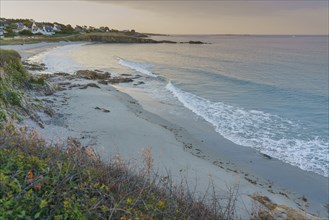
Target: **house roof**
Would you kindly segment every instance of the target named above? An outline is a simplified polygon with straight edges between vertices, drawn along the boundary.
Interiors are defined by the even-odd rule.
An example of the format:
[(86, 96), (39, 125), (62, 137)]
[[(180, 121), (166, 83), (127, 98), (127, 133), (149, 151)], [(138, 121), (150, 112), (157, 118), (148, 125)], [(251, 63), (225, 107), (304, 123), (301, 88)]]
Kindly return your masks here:
[(53, 31), (53, 27), (49, 25), (45, 25), (44, 28), (47, 32), (49, 32)]

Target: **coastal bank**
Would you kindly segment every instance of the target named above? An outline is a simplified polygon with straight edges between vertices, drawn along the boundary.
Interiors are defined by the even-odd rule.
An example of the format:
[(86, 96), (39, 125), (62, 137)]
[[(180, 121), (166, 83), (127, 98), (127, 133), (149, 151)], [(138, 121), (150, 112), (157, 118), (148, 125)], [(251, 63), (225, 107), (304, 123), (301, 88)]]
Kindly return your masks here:
[[(74, 76), (64, 73), (59, 73), (52, 75), (44, 76), (54, 89), (52, 94), (35, 97), (49, 105), (54, 111), (54, 116), (39, 113), (41, 126), (35, 123), (35, 120), (26, 120), (26, 123), (35, 128), (42, 136), (51, 141), (59, 138), (64, 139), (74, 135), (87, 145), (92, 146), (104, 161), (118, 154), (124, 159), (140, 165), (137, 158), (145, 148), (152, 147), (153, 164), (163, 178), (167, 177), (167, 170), (173, 178), (174, 182), (179, 183), (180, 177), (186, 177), (191, 188), (203, 192), (209, 185), (210, 180), (217, 192), (226, 193), (229, 186), (237, 186), (239, 194), (237, 201), (237, 215), (241, 217), (250, 217), (253, 204), (258, 203), (265, 209), (269, 209), (274, 214), (291, 212), (290, 208), (311, 210), (312, 213), (321, 212), (321, 217), (326, 215), (325, 203), (318, 197), (318, 193), (326, 187), (321, 178), (315, 181), (322, 187), (316, 189), (314, 198), (308, 199), (299, 194), (283, 191), (278, 183), (281, 179), (283, 173), (301, 178), (305, 185), (301, 184), (301, 190), (309, 190), (309, 186), (303, 178), (311, 180), (317, 175), (305, 176), (305, 172), (295, 173), (296, 169), (292, 168), (276, 160), (272, 160), (261, 155), (256, 155), (251, 149), (226, 147), (231, 144), (221, 138), (220, 142), (226, 151), (233, 151), (225, 155), (235, 155), (212, 164), (211, 151), (205, 147), (200, 150), (198, 146), (204, 146), (198, 138), (187, 129), (145, 110), (145, 106), (140, 105), (135, 99), (119, 91), (120, 87), (111, 87), (111, 77), (95, 70), (88, 70), (92, 72), (85, 72)], [(274, 175), (268, 172), (264, 173), (265, 177), (257, 176), (257, 172), (251, 173), (242, 172), (245, 169), (239, 169), (239, 161), (242, 165), (247, 160), (253, 160), (253, 169), (265, 166), (269, 166), (273, 170), (284, 167), (284, 171), (275, 172), (277, 181), (270, 183), (264, 179)], [(25, 48), (20, 50), (23, 57), (27, 57), (58, 45), (54, 44), (39, 44), (27, 46), (15, 46), (14, 49)], [(130, 76), (122, 76), (121, 80), (129, 78), (133, 81)], [(205, 123), (205, 130), (210, 131)], [(285, 204), (283, 206), (272, 204)], [(290, 183), (292, 188), (295, 183)], [(267, 169), (261, 169), (262, 173)]]

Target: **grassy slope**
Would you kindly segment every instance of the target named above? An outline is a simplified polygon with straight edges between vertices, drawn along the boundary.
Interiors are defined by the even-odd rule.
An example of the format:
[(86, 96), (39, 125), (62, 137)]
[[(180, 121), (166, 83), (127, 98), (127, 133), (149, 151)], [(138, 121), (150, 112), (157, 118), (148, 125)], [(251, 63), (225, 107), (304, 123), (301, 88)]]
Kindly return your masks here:
[(22, 95), (20, 89), (24, 87), (29, 80), (29, 75), (20, 62), (20, 58), (19, 54), (15, 51), (9, 50), (4, 50), (0, 49), (0, 123), (7, 119), (8, 113), (7, 109), (13, 108), (15, 106), (20, 106)]
[(0, 128), (5, 121), (14, 119), (18, 119), (19, 116), (18, 112), (27, 114), (31, 113), (32, 109), (30, 103), (27, 103), (25, 93), (29, 90), (38, 86), (43, 86), (44, 82), (43, 78), (38, 78), (31, 76), (28, 72), (23, 66), (20, 59), (20, 55), (16, 51), (10, 50), (6, 50), (0, 49)]
[(175, 188), (168, 182), (164, 182), (158, 178), (151, 178), (147, 167), (132, 172), (131, 168), (117, 159), (106, 165), (96, 158), (93, 152), (77, 146), (76, 141), (72, 141), (65, 151), (60, 147), (47, 146), (43, 140), (37, 137), (35, 133), (28, 133), (25, 129), (17, 130), (12, 126), (7, 126), (0, 134), (0, 219), (37, 219), (41, 218), (56, 219), (110, 219), (157, 219), (221, 219), (220, 214), (214, 209), (207, 208), (203, 203), (196, 200), (181, 188)]

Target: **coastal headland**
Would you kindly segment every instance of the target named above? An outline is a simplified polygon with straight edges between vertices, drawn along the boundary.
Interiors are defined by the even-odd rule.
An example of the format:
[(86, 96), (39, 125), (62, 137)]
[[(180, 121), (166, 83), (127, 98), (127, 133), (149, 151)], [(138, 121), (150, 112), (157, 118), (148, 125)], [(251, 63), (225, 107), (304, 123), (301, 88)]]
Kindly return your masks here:
[[(54, 47), (69, 43), (61, 41), (78, 41), (104, 43), (172, 43), (170, 42), (155, 42), (150, 39), (118, 35), (98, 34), (85, 34), (57, 38), (49, 38), (49, 43), (43, 43), (4, 47), (18, 50), (23, 58), (22, 64), (17, 53), (1, 50), (1, 83), (8, 86), (2, 86), (3, 94), (13, 94), (9, 96), (5, 95), (1, 106), (3, 113), (3, 121), (11, 121), (18, 127), (25, 125), (34, 130), (47, 142), (66, 142), (68, 146), (76, 145), (72, 138), (85, 146), (88, 152), (95, 152), (103, 163), (107, 163), (115, 158), (126, 161), (136, 167), (141, 167), (147, 161), (146, 165), (150, 171), (150, 165), (162, 181), (170, 178), (174, 185), (181, 184), (182, 177), (186, 182), (187, 190), (203, 195), (210, 188), (223, 197), (233, 199), (228, 201), (234, 203), (234, 210), (228, 210), (228, 219), (323, 219), (328, 217), (328, 206), (324, 195), (328, 186), (326, 179), (314, 174), (308, 173), (264, 155), (257, 154), (251, 149), (235, 146), (222, 138), (219, 143), (225, 156), (219, 159), (212, 157), (211, 150), (187, 129), (166, 120), (147, 110), (135, 99), (120, 90), (119, 83), (141, 83), (141, 77), (128, 75), (114, 76), (109, 72), (91, 69), (78, 71), (74, 74), (62, 73), (54, 73), (35, 76), (29, 75), (28, 71), (36, 71), (48, 68), (41, 64), (29, 63), (26, 59), (31, 56)], [(24, 83), (12, 84), (12, 79), (7, 78), (8, 72), (7, 65), (15, 60), (16, 71), (24, 73)], [(163, 204), (159, 198), (154, 209), (163, 210)], [(125, 203), (130, 205), (135, 202), (126, 195)], [(31, 39), (30, 43), (44, 41), (44, 39)], [(129, 216), (133, 211), (125, 212), (120, 216)], [(185, 210), (194, 210), (193, 206)], [(254, 161), (246, 166), (247, 161)], [(195, 212), (194, 219), (199, 219)], [(9, 43), (18, 44), (16, 40)], [(1, 146), (5, 148), (5, 144), (1, 142)], [(207, 125), (203, 125), (207, 132)], [(11, 56), (6, 57), (9, 52)]]

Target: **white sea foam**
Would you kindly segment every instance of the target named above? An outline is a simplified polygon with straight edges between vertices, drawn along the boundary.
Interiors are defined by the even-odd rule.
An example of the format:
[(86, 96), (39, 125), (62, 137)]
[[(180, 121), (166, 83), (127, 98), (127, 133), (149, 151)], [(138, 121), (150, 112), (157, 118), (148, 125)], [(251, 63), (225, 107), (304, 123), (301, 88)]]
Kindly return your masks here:
[(329, 162), (328, 153), (328, 141), (319, 139), (318, 137), (307, 138), (299, 137), (291, 137), (292, 132), (298, 134), (299, 129), (302, 129), (300, 125), (275, 115), (255, 110), (248, 110), (228, 105), (221, 102), (212, 102), (206, 99), (190, 93), (181, 90), (169, 82), (166, 87), (184, 106), (213, 125), (216, 131), (226, 138), (237, 144), (255, 148), (261, 152), (305, 170), (314, 172), (328, 177)]
[(118, 63), (123, 66), (127, 67), (145, 75), (147, 75), (152, 77), (156, 77), (158, 76), (152, 73), (152, 72), (147, 69), (148, 68), (151, 66), (148, 64), (137, 62), (136, 62), (125, 60), (121, 58), (116, 58), (118, 59)]

